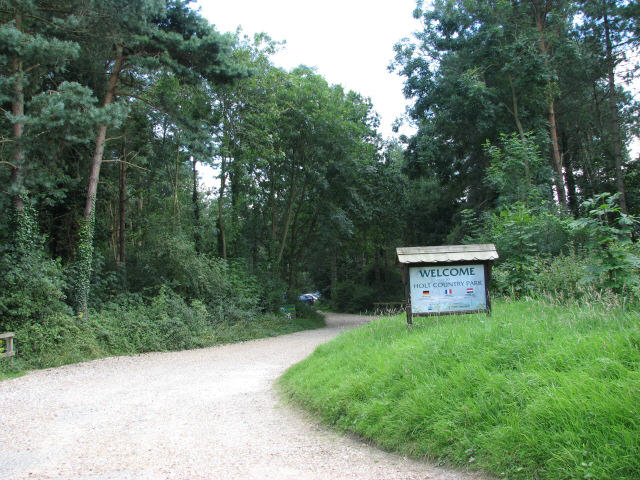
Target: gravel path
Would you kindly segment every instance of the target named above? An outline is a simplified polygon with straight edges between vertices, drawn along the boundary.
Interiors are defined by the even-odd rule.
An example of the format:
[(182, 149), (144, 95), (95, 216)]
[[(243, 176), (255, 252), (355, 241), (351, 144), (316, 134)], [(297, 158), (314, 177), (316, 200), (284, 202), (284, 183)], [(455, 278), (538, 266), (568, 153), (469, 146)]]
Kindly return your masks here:
[(427, 464), (380, 451), (356, 439), (341, 436), (320, 425), (281, 401), (272, 388), (274, 381), (291, 365), (309, 355), (316, 346), (365, 321), (366, 317), (330, 314), (327, 318), (328, 328), (242, 343), (189, 351), (109, 358), (52, 369), (36, 371), (20, 378), (0, 382), (0, 479), (122, 480), (127, 479), (261, 479), (294, 480), (365, 479), (373, 480), (420, 479), (476, 479), (480, 476), (445, 471)]

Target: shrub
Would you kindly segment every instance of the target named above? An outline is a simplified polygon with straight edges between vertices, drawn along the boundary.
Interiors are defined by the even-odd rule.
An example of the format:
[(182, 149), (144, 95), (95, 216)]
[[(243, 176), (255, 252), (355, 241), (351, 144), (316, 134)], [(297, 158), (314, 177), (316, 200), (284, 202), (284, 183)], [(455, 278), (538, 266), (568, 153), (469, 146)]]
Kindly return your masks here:
[(584, 202), (583, 206), (588, 216), (578, 219), (571, 224), (572, 228), (577, 232), (585, 235), (587, 247), (593, 260), (584, 270), (584, 281), (597, 283), (603, 288), (610, 289), (616, 293), (623, 294), (629, 294), (635, 297), (640, 296), (638, 289), (640, 285), (640, 253), (637, 245), (633, 245), (631, 241), (631, 235), (634, 225), (638, 224), (638, 219), (634, 216), (623, 214), (617, 203), (619, 194), (613, 195), (606, 193), (596, 196)]
[(136, 288), (157, 293), (162, 286), (166, 285), (173, 291), (188, 301), (198, 300), (205, 304), (210, 312), (220, 321), (237, 321), (246, 320), (256, 315), (259, 310), (260, 289), (258, 281), (246, 271), (241, 263), (235, 262), (230, 263), (220, 258), (213, 258), (206, 254), (196, 252), (192, 241), (183, 235), (164, 232), (153, 238), (154, 244), (146, 249), (144, 254), (133, 259), (132, 263), (130, 281)]
[(73, 315), (57, 312), (36, 321), (30, 321), (20, 326), (16, 331), (15, 339), (17, 356), (30, 366), (39, 368), (55, 366), (84, 360), (88, 358), (94, 358), (100, 355), (101, 351), (99, 344), (94, 335), (94, 324), (87, 322), (80, 322)]
[(572, 252), (566, 255), (550, 257), (540, 257), (536, 259), (535, 266), (535, 273), (531, 281), (532, 293), (536, 296), (549, 296), (559, 300), (567, 300), (580, 298), (593, 292), (595, 287), (593, 284), (584, 282), (584, 275), (583, 270), (589, 263), (589, 259), (584, 253), (578, 254)]
[(95, 330), (96, 337), (105, 351), (117, 353), (130, 353), (175, 350), (205, 346), (210, 335), (211, 320), (208, 310), (202, 302), (195, 300), (189, 304), (166, 286), (160, 288), (159, 293), (145, 302), (138, 296), (129, 296), (119, 299), (121, 303), (112, 303), (99, 312), (93, 312), (90, 318)]
[(39, 234), (34, 210), (30, 203), (25, 199), (23, 211), (15, 212), (12, 221), (12, 236), (4, 250), (0, 254), (0, 321), (0, 331), (15, 330), (28, 323), (39, 322), (56, 313), (69, 314), (70, 310), (64, 302), (65, 296), (63, 292), (65, 285), (60, 261), (51, 260), (46, 254), (44, 248), (44, 238)]
[(548, 198), (552, 175), (551, 169), (541, 155), (533, 135), (529, 133), (521, 137), (517, 134), (506, 135), (500, 134), (500, 146), (492, 145), (487, 141), (484, 146), (486, 152), (490, 159), (486, 172), (485, 182), (494, 189), (498, 194), (497, 202), (499, 206), (509, 205), (518, 202), (534, 205)]
[(371, 309), (372, 305), (376, 300), (376, 292), (374, 287), (355, 281), (348, 280), (337, 283), (335, 291), (336, 292), (332, 302), (334, 307), (337, 311), (358, 313)]
[(494, 242), (500, 256), (493, 274), (494, 289), (497, 293), (519, 297), (534, 294), (534, 281), (540, 258), (547, 258), (570, 252), (573, 238), (571, 232), (569, 218), (544, 210), (535, 210), (521, 203), (502, 209), (488, 218), (486, 225), (488, 232), (483, 240)]

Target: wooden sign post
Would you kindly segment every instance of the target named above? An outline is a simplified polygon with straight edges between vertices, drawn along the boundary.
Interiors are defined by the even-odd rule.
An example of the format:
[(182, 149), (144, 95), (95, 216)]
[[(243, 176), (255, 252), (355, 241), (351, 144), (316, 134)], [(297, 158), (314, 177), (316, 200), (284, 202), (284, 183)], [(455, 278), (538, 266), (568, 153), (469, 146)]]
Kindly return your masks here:
[(486, 312), (490, 315), (491, 305), (489, 289), (492, 261), (499, 257), (493, 244), (483, 244), (481, 245), (462, 245), (397, 248), (397, 262), (403, 266), (403, 280), (405, 287), (407, 322), (412, 325), (414, 316), (429, 316)]

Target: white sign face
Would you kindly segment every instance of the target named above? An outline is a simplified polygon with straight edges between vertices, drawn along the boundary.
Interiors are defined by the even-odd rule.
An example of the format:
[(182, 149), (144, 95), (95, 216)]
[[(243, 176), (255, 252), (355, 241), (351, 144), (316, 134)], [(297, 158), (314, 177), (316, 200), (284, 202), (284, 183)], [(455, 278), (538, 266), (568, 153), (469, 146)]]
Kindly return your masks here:
[(485, 310), (487, 305), (486, 298), (484, 264), (470, 264), (472, 265), (436, 266), (418, 266), (409, 268), (409, 274), (411, 307), (412, 313), (435, 313), (478, 310)]

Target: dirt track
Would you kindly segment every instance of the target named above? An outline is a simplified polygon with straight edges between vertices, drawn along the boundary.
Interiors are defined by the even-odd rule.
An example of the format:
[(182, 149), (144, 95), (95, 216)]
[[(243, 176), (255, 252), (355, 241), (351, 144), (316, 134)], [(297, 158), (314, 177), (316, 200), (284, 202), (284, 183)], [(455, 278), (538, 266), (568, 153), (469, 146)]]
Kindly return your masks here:
[(297, 333), (274, 338), (189, 351), (110, 358), (58, 368), (33, 372), (24, 377), (0, 382), (0, 479), (114, 479), (261, 479), (295, 480), (364, 479), (374, 480), (435, 479), (468, 479), (480, 477), (447, 471), (381, 451), (355, 439), (343, 437), (319, 425), (281, 401), (272, 384), (288, 367), (309, 355), (316, 346), (365, 321), (363, 316), (330, 314), (327, 319), (328, 328)]

